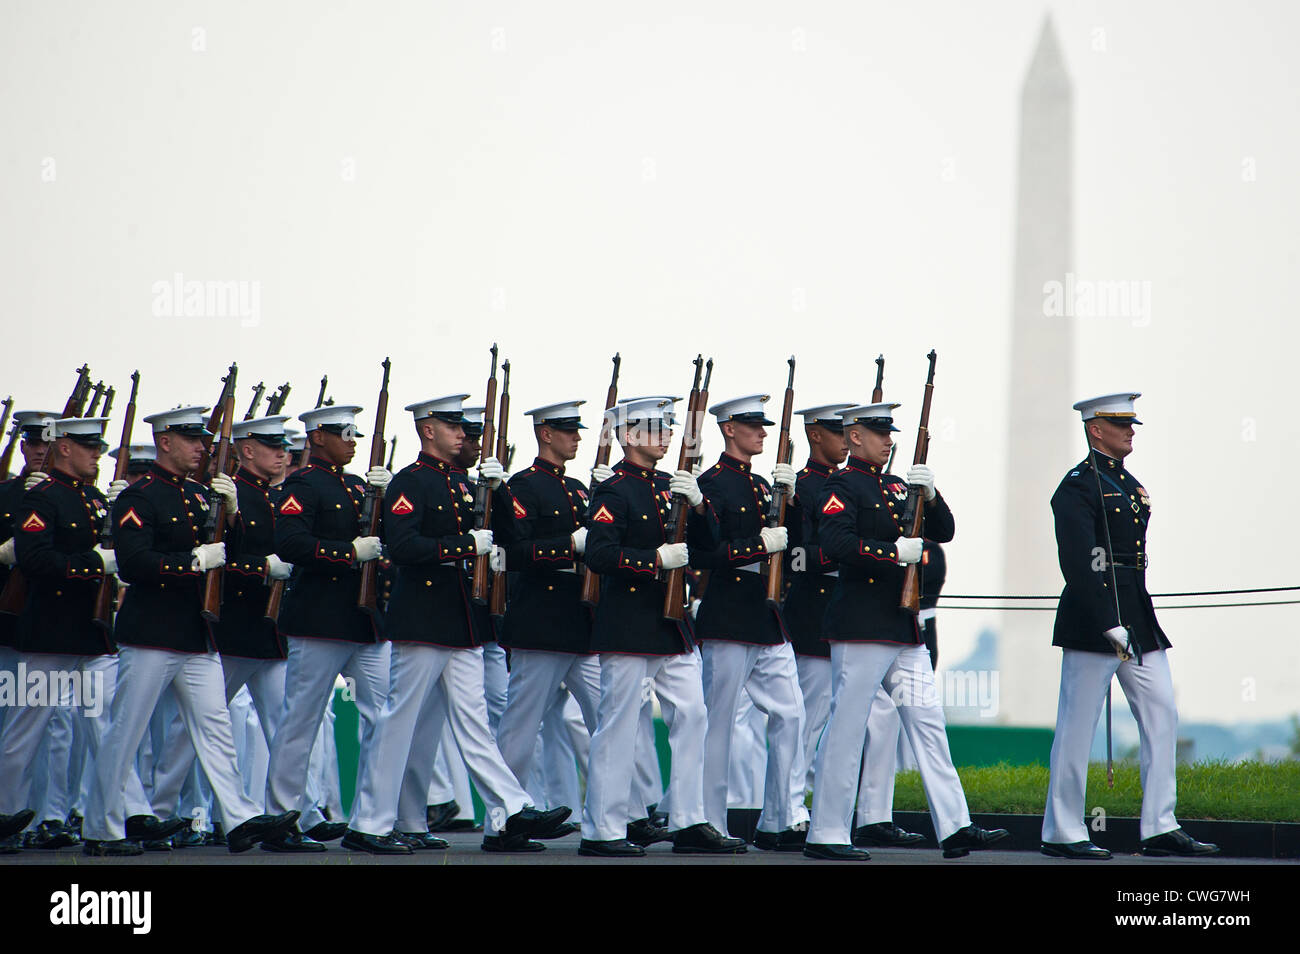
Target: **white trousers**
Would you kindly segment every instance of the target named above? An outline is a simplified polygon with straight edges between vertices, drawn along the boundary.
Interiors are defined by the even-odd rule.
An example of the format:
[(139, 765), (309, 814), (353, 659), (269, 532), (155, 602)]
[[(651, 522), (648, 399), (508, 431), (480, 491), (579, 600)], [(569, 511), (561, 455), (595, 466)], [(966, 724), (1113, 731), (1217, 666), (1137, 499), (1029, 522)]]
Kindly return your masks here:
[[(562, 806), (580, 806), (582, 801), (580, 774), (582, 779), (586, 777), (591, 733), (586, 724), (581, 708), (567, 687), (561, 686), (554, 694), (543, 716), (534, 756), (532, 769), (524, 785), (534, 804), (547, 810)], [(596, 665), (598, 703), (598, 661), (593, 659)]]
[(624, 839), (628, 823), (643, 816), (643, 807), (631, 805), (635, 773), (635, 752), (642, 711), (652, 692), (657, 695), (668, 730), (671, 757), (670, 784), (673, 794), (669, 829), (677, 830), (706, 822), (703, 800), (703, 746), (708, 713), (704, 705), (700, 659), (694, 652), (662, 657), (606, 653), (600, 655), (601, 689), (597, 728), (591, 742), (588, 785), (582, 820), (582, 838), (605, 841)]
[(1090, 749), (1112, 676), (1117, 676), (1139, 730), (1140, 777), (1143, 790), (1139, 837), (1147, 839), (1176, 829), (1176, 742), (1177, 716), (1168, 657), (1164, 650), (1144, 653), (1140, 667), (1135, 660), (1123, 662), (1114, 654), (1063, 649), (1063, 653), (1055, 735), (1050, 758), (1050, 775), (1042, 835), (1044, 842), (1069, 843), (1089, 840), (1085, 816), (1085, 793)]
[[(54, 685), (59, 674), (79, 670), (83, 684), (82, 697), (75, 700), (65, 693), (56, 707), (49, 698), (44, 705), (9, 707), (0, 735), (0, 813), (10, 814), (35, 805), (32, 794), (38, 771), (36, 754), (56, 714), (61, 713), (72, 729), (85, 737), (84, 751), (92, 761), (99, 751), (109, 723), (116, 684), (117, 656), (95, 656), (85, 657), (49, 654), (22, 654), (27, 673), (45, 672), (50, 685)], [(45, 811), (37, 813), (36, 822), (48, 819), (63, 820), (72, 806), (70, 777), (66, 785), (46, 784)], [(133, 765), (124, 785), (127, 817), (151, 812)], [(49, 794), (52, 789), (67, 790), (67, 808), (54, 804)], [(48, 756), (44, 761), (47, 771), (59, 761)], [(86, 684), (95, 695), (87, 707)]]
[(882, 684), (875, 693), (867, 723), (867, 736), (863, 755), (857, 800), (856, 821), (857, 826), (893, 821), (893, 801), (898, 749), (900, 744), (901, 720), (898, 707)]
[(903, 726), (915, 750), (936, 834), (940, 842), (971, 823), (966, 803), (949, 751), (941, 701), (935, 688), (934, 675), (925, 646), (831, 641), (832, 688), (831, 715), (818, 747), (812, 819), (808, 843), (850, 845), (855, 797), (860, 784), (860, 764), (866, 741), (868, 721), (877, 689), (884, 683), (896, 701)]
[(221, 805), (227, 832), (260, 813), (260, 807), (244, 795), (237, 772), (232, 731), (225, 701), (224, 678), (217, 653), (192, 654), (125, 645), (119, 652), (118, 677), (111, 722), (100, 746), (96, 779), (83, 828), (87, 839), (116, 840), (125, 837), (125, 789), (136, 752), (158, 700), (167, 685), (173, 688), (182, 718), (204, 770)]
[(437, 744), (437, 753), (433, 763), (433, 770), (427, 798), (428, 805), (439, 805), (455, 801), (459, 807), (456, 820), (474, 819), (473, 797), (468, 772), (449, 723), (444, 723)]
[(353, 829), (380, 836), (395, 829), (412, 832), (427, 832), (426, 799), (442, 726), (448, 721), (485, 808), (485, 832), (495, 834), (504, 827), (506, 819), (529, 804), (528, 796), (504, 762), (489, 729), (484, 687), (483, 648), (454, 649), (417, 643), (393, 643), (390, 692), (381, 717), (368, 770), (372, 777), (368, 787), (376, 793), (375, 801), (353, 809)]
[(831, 693), (831, 664), (829, 658), (801, 655), (796, 655), (801, 692), (805, 705), (804, 750), (804, 793), (812, 792), (814, 785), (814, 762), (819, 741), (829, 718)]
[[(732, 736), (727, 785), (727, 809), (761, 810), (764, 802), (764, 787), (767, 768), (767, 717), (754, 706), (748, 692), (742, 688), (739, 696)], [(706, 688), (706, 706), (708, 693)]]
[(375, 803), (375, 791), (365, 788), (366, 779), (373, 777), (366, 769), (375, 727), (388, 691), (390, 643), (365, 644), (290, 636), (288, 642), (285, 707), (271, 744), (265, 803), (267, 812), (275, 814), (296, 809), (303, 812), (298, 825), (304, 832), (325, 819), (306, 791), (311, 757), (323, 716), (333, 695), (335, 678), (343, 674), (358, 709), (361, 739), (357, 773), (358, 782), (352, 808), (354, 819), (361, 805)]
[[(584, 722), (590, 732), (595, 733), (600, 699), (600, 663), (596, 656), (521, 649), (512, 651), (507, 701), (498, 732), (498, 740), (502, 757), (516, 779), (528, 779), (533, 765), (543, 718), (562, 684), (567, 686), (580, 708)], [(562, 709), (557, 714), (562, 724)]]
[(802, 766), (804, 709), (793, 650), (788, 642), (768, 647), (720, 640), (708, 640), (703, 647), (703, 676), (708, 722), (704, 753), (705, 810), (708, 821), (721, 832), (726, 832), (727, 793), (732, 741), (741, 688), (747, 691), (756, 709), (766, 715), (768, 748), (762, 814), (757, 825), (760, 830), (777, 833), (807, 819), (801, 798), (796, 806), (792, 791), (797, 766)]
[(509, 672), (506, 651), (495, 641), (482, 645), (484, 676), (484, 694), (487, 707), (489, 729), (495, 739), (498, 735), (499, 725), (507, 703)]
[[(653, 693), (643, 706), (638, 721), (638, 727), (635, 744), (635, 756), (632, 809), (635, 819), (648, 817), (648, 806), (655, 805), (657, 811), (668, 812), (670, 808), (659, 759), (654, 718), (656, 700)], [(588, 785), (590, 785), (590, 769), (588, 769)]]

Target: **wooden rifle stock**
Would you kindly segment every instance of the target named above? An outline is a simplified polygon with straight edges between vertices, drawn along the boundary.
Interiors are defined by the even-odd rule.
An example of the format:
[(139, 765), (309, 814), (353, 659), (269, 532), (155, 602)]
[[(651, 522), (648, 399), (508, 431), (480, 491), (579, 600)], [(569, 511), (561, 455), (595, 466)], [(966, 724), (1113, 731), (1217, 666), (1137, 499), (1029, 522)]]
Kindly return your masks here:
[[(138, 370), (132, 373), (132, 387), (122, 426), (122, 434), (113, 476), (114, 481), (125, 479), (129, 469), (130, 459), (129, 451), (137, 402), (139, 380), (140, 376)], [(105, 574), (96, 596), (93, 613), (93, 622), (105, 630), (111, 629), (112, 607), (117, 591), (117, 584), (113, 574)], [(105, 515), (105, 522), (99, 536), (99, 545), (105, 549), (112, 549), (114, 525), (111, 511)]]
[[(267, 603), (263, 616), (273, 623), (277, 623), (286, 583), (284, 580), (273, 580), (270, 586)], [(306, 466), (310, 458), (310, 434), (304, 437), (304, 446), (298, 453), (293, 465), (294, 469), (300, 469)], [(324, 400), (328, 379), (326, 374), (322, 379), (315, 408), (321, 407)], [(287, 382), (283, 387), (280, 400), (281, 408), (289, 392), (289, 386)]]
[[(789, 360), (789, 377), (783, 405), (777, 460), (778, 464), (790, 464), (792, 448), (790, 436), (794, 394), (793, 387), (795, 368), (795, 359), (792, 355)], [(784, 559), (786, 555), (783, 551), (770, 555), (767, 561), (767, 584), (765, 601), (770, 608), (779, 609), (782, 601)], [(774, 487), (765, 525), (773, 528), (784, 524), (788, 500), (788, 493), (783, 487)]]
[[(688, 402), (687, 418), (683, 431), (683, 443), (679, 453), (678, 470), (692, 471), (692, 458), (696, 455), (699, 441), (699, 418), (707, 401), (707, 380), (701, 388), (702, 355), (697, 355), (693, 383)], [(665, 591), (662, 613), (664, 619), (680, 621), (685, 617), (685, 567), (678, 567), (664, 573)], [(667, 542), (677, 544), (685, 542), (690, 505), (684, 496), (674, 495), (665, 532)], [(710, 374), (712, 363), (710, 359), (709, 366)]]
[[(494, 342), (491, 351), (491, 372), (487, 386), (484, 415), (484, 431), (481, 438), (480, 467), (475, 496), (475, 529), (490, 529), (492, 512), (492, 493), (488, 482), (481, 474), (482, 463), (493, 453), (496, 431), (494, 418), (497, 394), (497, 346)], [(490, 574), (489, 554), (474, 556), (471, 595), (473, 602), (479, 605), (487, 605), (489, 600)]]
[[(933, 350), (928, 355), (929, 367), (914, 456), (913, 464), (925, 464), (928, 456), (929, 437), (928, 424), (931, 406), (936, 358), (936, 354)], [(899, 605), (901, 609), (914, 614), (919, 613), (920, 589), (920, 560), (905, 567), (903, 584)], [(907, 515), (911, 520), (905, 520), (908, 537), (922, 537), (924, 509), (923, 489), (918, 486), (910, 486)]]
[[(383, 435), (385, 429), (388, 400), (388, 390), (391, 362), (387, 357), (383, 363), (383, 379), (377, 404), (375, 429), (371, 437), (370, 469), (383, 466), (385, 449)], [(368, 613), (378, 621), (379, 613), (377, 602), (377, 578), (380, 560), (371, 560), (362, 564), (357, 606)], [(382, 510), (383, 490), (367, 484), (362, 512), (362, 521), (367, 536), (378, 536)]]
[[(0, 596), (0, 614), (19, 615), (25, 608), (28, 590), (25, 575), (17, 564), (11, 568)], [(90, 384), (88, 365), (83, 364), (82, 368), (78, 369), (78, 379), (73, 391), (64, 407), (62, 418), (79, 417), (89, 391)], [(43, 470), (48, 452), (48, 441), (39, 464), (32, 463), (29, 473)], [(23, 471), (20, 471), (19, 477), (14, 479), (22, 479)]]
[[(206, 425), (206, 430), (213, 435), (219, 434), (222, 430), (226, 407), (228, 402), (233, 406), (233, 382), (235, 377), (236, 365), (232, 363), (226, 375), (221, 379), (223, 383), (220, 397), (213, 407)], [(202, 482), (212, 475), (211, 447), (215, 437), (203, 437), (204, 449), (197, 470), (190, 476)]]
[[(10, 431), (3, 452), (0, 456), (0, 481), (5, 481), (9, 479), (13, 455), (16, 447), (18, 431), (17, 421)], [(3, 403), (3, 417), (0, 421), (0, 434), (4, 433), (5, 429), (9, 422), (14, 401), (11, 395)]]
[[(218, 450), (215, 456), (214, 474), (229, 474), (231, 470), (231, 432), (235, 413), (234, 396), (237, 367), (233, 363), (228, 374), (223, 404)], [(203, 585), (201, 615), (209, 622), (218, 622), (220, 618), (224, 576), (224, 566), (206, 570)], [(219, 543), (224, 541), (227, 507), (224, 497), (209, 493), (210, 507), (208, 517), (209, 543)]]
[[(498, 416), (498, 423), (495, 455), (499, 461), (506, 461), (509, 455), (509, 448), (507, 436), (508, 426), (510, 363), (508, 359), (502, 363), (503, 377)], [(507, 591), (507, 575), (505, 571), (493, 571), (489, 607), (490, 615), (497, 618), (503, 617), (506, 609)]]
[[(613, 424), (612, 417), (608, 412), (617, 405), (618, 379), (621, 361), (620, 356), (617, 352), (613, 359), (613, 370), (605, 404), (606, 413), (602, 415), (602, 424), (595, 462), (595, 466), (608, 465), (613, 439)], [(584, 567), (581, 594), (581, 603), (592, 608), (598, 604), (600, 596), (600, 576), (589, 568)]]

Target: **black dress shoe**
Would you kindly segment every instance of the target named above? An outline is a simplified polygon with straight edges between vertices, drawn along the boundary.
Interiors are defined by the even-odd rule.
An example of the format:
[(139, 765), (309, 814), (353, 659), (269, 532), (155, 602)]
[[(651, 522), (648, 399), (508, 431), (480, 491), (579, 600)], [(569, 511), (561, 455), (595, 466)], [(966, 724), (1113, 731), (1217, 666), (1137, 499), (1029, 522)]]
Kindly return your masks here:
[(786, 829), (780, 832), (770, 832), (756, 829), (753, 845), (762, 850), (784, 852), (801, 852), (806, 844), (807, 834), (807, 829), (805, 825), (798, 828)]
[(343, 822), (336, 822), (322, 821), (305, 832), (306, 837), (317, 842), (326, 842), (339, 839), (345, 834), (348, 828), (347, 824)]
[(554, 830), (570, 816), (572, 810), (564, 805), (548, 811), (541, 811), (529, 805), (509, 817), (501, 834), (506, 839), (518, 836), (544, 837), (544, 833)]
[(83, 817), (74, 809), (69, 814), (64, 824), (66, 829), (76, 834), (78, 841), (80, 841), (83, 821)]
[(803, 850), (804, 856), (811, 859), (838, 861), (869, 861), (871, 856), (868, 851), (855, 848), (850, 845), (842, 845), (815, 843), (805, 843)]
[(176, 835), (171, 840), (173, 848), (178, 849), (203, 847), (206, 837), (203, 831), (188, 829)]
[(913, 847), (923, 845), (927, 839), (923, 835), (906, 831), (891, 821), (861, 826), (855, 829), (852, 834), (852, 841), (855, 846), (864, 847)]
[(147, 852), (163, 852), (172, 850), (172, 840), (170, 839), (144, 839), (139, 841), (140, 846)]
[(72, 847), (79, 844), (80, 840), (74, 833), (69, 831), (61, 822), (54, 820), (46, 820), (41, 823), (35, 831), (31, 847), (44, 850), (55, 850), (66, 847)]
[(673, 837), (673, 852), (685, 854), (738, 854), (747, 852), (746, 844), (742, 839), (729, 837), (722, 834), (707, 821), (677, 831)]
[(428, 832), (405, 832), (394, 830), (391, 837), (406, 844), (414, 850), (447, 850), (450, 846), (447, 841), (437, 837)]
[(228, 842), (227, 837), (220, 822), (214, 822), (212, 831), (205, 834), (203, 846), (224, 847), (228, 847)]
[(972, 824), (958, 831), (941, 842), (944, 858), (957, 858), (967, 856), (971, 850), (985, 850), (1009, 838), (1009, 832), (1005, 829), (985, 830)]
[(261, 850), (282, 853), (317, 853), (326, 851), (327, 847), (323, 843), (301, 833), (296, 826), (263, 838), (260, 843)]
[(117, 857), (134, 856), (142, 854), (143, 850), (140, 845), (125, 839), (103, 841), (99, 840), (87, 839), (83, 843), (83, 854), (96, 857)]
[(669, 817), (668, 813), (659, 811), (651, 811), (649, 814), (649, 821), (654, 827), (667, 828)]
[(1211, 855), (1219, 853), (1217, 845), (1197, 841), (1180, 828), (1141, 841), (1143, 855), (1154, 856), (1175, 856), (1194, 857)]
[[(648, 818), (636, 820), (628, 824), (626, 840), (637, 846), (646, 847), (653, 844), (672, 840), (672, 835), (667, 828), (653, 825)], [(604, 842), (591, 842), (595, 844), (607, 844)]]
[(543, 840), (552, 840), (562, 838), (577, 832), (580, 830), (580, 826), (572, 822), (566, 821), (548, 830), (534, 833), (531, 837)]
[(1080, 860), (1108, 860), (1113, 856), (1109, 850), (1096, 846), (1089, 841), (1085, 840), (1080, 842), (1070, 843), (1041, 843), (1040, 849), (1041, 854), (1052, 857)]
[(35, 816), (35, 812), (29, 809), (25, 809), (16, 813), (10, 814), (0, 814), (0, 839), (22, 832), (31, 822)]
[(23, 850), (23, 839), (21, 835), (16, 833), (0, 839), (0, 855), (11, 854), (17, 854)]
[(300, 813), (296, 809), (276, 815), (264, 814), (255, 816), (235, 827), (225, 836), (230, 853), (240, 853), (248, 850), (264, 838), (292, 828), (297, 821)]
[(136, 815), (126, 819), (125, 830), (127, 839), (145, 841), (162, 841), (170, 838), (190, 825), (190, 819), (174, 818), (165, 822), (152, 815)]
[(429, 831), (434, 832), (444, 830), (442, 826), (456, 819), (460, 811), (457, 801), (453, 800), (448, 802), (426, 806), (426, 819)]
[(629, 840), (622, 839), (605, 841), (582, 839), (578, 851), (579, 855), (591, 857), (640, 857), (646, 854), (644, 847)]
[(546, 846), (537, 841), (531, 841), (527, 835), (518, 835), (504, 836), (498, 835), (496, 836), (485, 836), (481, 845), (481, 849), (486, 852), (511, 854), (516, 853), (531, 853), (545, 850)]
[(371, 854), (404, 855), (413, 853), (412, 847), (396, 840), (388, 835), (381, 836), (363, 833), (349, 828), (342, 838), (342, 846), (349, 850), (366, 852)]

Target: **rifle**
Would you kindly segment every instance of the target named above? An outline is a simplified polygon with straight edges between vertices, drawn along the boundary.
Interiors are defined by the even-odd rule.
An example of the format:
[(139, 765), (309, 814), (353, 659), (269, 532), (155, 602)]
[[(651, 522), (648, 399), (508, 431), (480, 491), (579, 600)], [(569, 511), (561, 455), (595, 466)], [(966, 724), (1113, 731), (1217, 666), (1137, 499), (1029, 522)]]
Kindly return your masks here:
[[(25, 607), (27, 600), (27, 584), (25, 576), (20, 567), (16, 565), (11, 568), (0, 596), (0, 614), (19, 615)], [(79, 411), (89, 391), (89, 367), (83, 364), (82, 368), (78, 369), (78, 379), (72, 393), (65, 404), (63, 418), (80, 416)], [(45, 448), (41, 454), (39, 464), (34, 459), (30, 464), (31, 472), (41, 471), (45, 464), (48, 453), (49, 442), (45, 442)]]
[(265, 393), (266, 388), (264, 382), (260, 382), (254, 389), (254, 397), (243, 419), (245, 421), (253, 420), (256, 416), (257, 409), (261, 402)]
[[(222, 411), (218, 450), (215, 457), (215, 474), (228, 474), (231, 470), (231, 433), (235, 411), (234, 406), (235, 381), (238, 367), (233, 363), (229, 370)], [(201, 614), (205, 620), (216, 623), (220, 620), (224, 567), (217, 567), (206, 571), (203, 586)], [(224, 497), (219, 497), (209, 489), (209, 507), (207, 523), (209, 532), (208, 543), (223, 543), (226, 524), (226, 503)]]
[(391, 473), (393, 470), (395, 454), (398, 439), (396, 434), (388, 446), (389, 450), (386, 467)]
[[(122, 428), (122, 434), (114, 470), (114, 481), (125, 479), (131, 462), (129, 452), (136, 408), (140, 375), (137, 369), (131, 376), (132, 384), (130, 398), (125, 413)], [(104, 574), (97, 593), (93, 613), (93, 622), (107, 631), (111, 626), (111, 610), (117, 590), (116, 581), (111, 574)], [(114, 525), (110, 511), (107, 515), (99, 537), (100, 547), (112, 550)]]
[(270, 398), (268, 402), (268, 416), (275, 415), (279, 415), (287, 399), (290, 389), (290, 385), (287, 381), (278, 389), (277, 393)]
[[(234, 383), (236, 375), (236, 365), (232, 363), (226, 376), (222, 378), (223, 386), (220, 397), (212, 409), (205, 429), (213, 435), (224, 430), (228, 437), (229, 429), (224, 427), (227, 402), (231, 404), (233, 415), (233, 405)], [(214, 436), (203, 437), (204, 450), (197, 469), (192, 476), (199, 481), (211, 476), (211, 449)]]
[[(3, 452), (0, 456), (0, 481), (8, 480), (18, 429), (16, 424), (10, 433)], [(0, 418), (0, 434), (4, 433), (10, 419), (14, 401), (10, 395), (3, 402), (3, 412)]]
[[(786, 464), (790, 463), (792, 447), (790, 439), (791, 422), (794, 396), (793, 385), (795, 370), (795, 359), (792, 355), (788, 360), (789, 368), (788, 383), (784, 398), (777, 458), (777, 463)], [(767, 581), (766, 604), (775, 609), (780, 609), (783, 583), (784, 552), (779, 552), (767, 557)], [(788, 491), (782, 486), (773, 487), (773, 493), (766, 518), (766, 525), (771, 528), (784, 524), (788, 500)]]
[[(491, 373), (487, 386), (484, 414), (484, 430), (481, 440), (479, 475), (477, 479), (474, 505), (475, 529), (490, 529), (492, 508), (492, 492), (487, 480), (483, 478), (481, 471), (482, 464), (493, 452), (495, 440), (495, 423), (492, 415), (496, 403), (497, 381), (497, 346), (494, 342), (491, 351)], [(489, 600), (489, 576), (490, 566), (488, 553), (474, 557), (471, 597), (474, 603), (485, 606)]]
[[(933, 349), (928, 356), (929, 366), (913, 461), (914, 465), (926, 463), (929, 443), (928, 421), (930, 415), (936, 359), (936, 353)], [(899, 604), (900, 608), (915, 615), (919, 612), (920, 588), (920, 561), (905, 566), (902, 591)], [(921, 497), (923, 492), (920, 487), (914, 485), (909, 487), (907, 507), (903, 521), (907, 528), (906, 536), (919, 538), (922, 534), (924, 503)]]
[[(271, 582), (268, 594), (267, 604), (263, 614), (264, 618), (274, 623), (278, 623), (278, 617), (285, 588), (285, 581), (276, 579)], [(307, 465), (311, 452), (310, 434), (305, 435), (303, 448), (298, 453), (294, 466), (299, 469)], [(322, 379), (315, 408), (321, 407), (324, 401), (328, 378), (326, 374)], [(283, 387), (281, 398), (281, 406), (288, 395), (289, 387), (287, 382)]]
[[(498, 416), (498, 424), (495, 454), (499, 461), (505, 461), (510, 454), (507, 436), (508, 427), (509, 397), (510, 363), (508, 359), (502, 363), (503, 377)], [(507, 576), (505, 571), (493, 572), (490, 599), (490, 615), (499, 618), (504, 616), (507, 596)]]
[[(372, 438), (369, 468), (382, 467), (384, 460), (384, 442), (383, 435), (386, 424), (386, 419), (391, 361), (386, 357), (383, 363), (383, 378), (377, 403), (375, 427)], [(372, 560), (361, 564), (361, 576), (357, 602), (357, 607), (369, 613), (377, 624), (381, 621), (377, 601), (377, 576), (379, 560)], [(383, 491), (367, 483), (361, 515), (361, 521), (364, 528), (363, 535), (378, 536), (382, 509)]]
[[(606, 413), (602, 417), (602, 426), (594, 466), (608, 465), (613, 439), (613, 427), (612, 416), (607, 413), (617, 405), (618, 379), (621, 361), (620, 356), (617, 352), (613, 358), (613, 370), (605, 404)], [(581, 592), (581, 603), (592, 608), (597, 605), (600, 595), (600, 576), (589, 568), (585, 568)]]
[[(707, 402), (707, 379), (701, 389), (702, 356), (697, 354), (693, 382), (689, 397), (687, 417), (683, 431), (683, 442), (679, 455), (678, 470), (692, 470), (691, 462), (696, 455), (699, 441), (699, 419)], [(684, 566), (666, 572), (663, 578), (666, 585), (662, 614), (664, 619), (679, 621), (683, 619), (685, 607), (685, 581)], [(684, 543), (686, 537), (689, 503), (684, 496), (674, 495), (668, 519), (665, 525), (665, 538), (668, 543)], [(712, 363), (710, 359), (709, 366), (710, 375)]]
[(103, 396), (105, 389), (104, 383), (101, 381), (96, 382), (92, 389), (94, 393), (94, 395), (90, 402), (89, 406), (84, 415), (86, 417), (94, 417), (100, 401)]
[(876, 382), (872, 394), (871, 403), (876, 404), (883, 402), (883, 377), (885, 361), (882, 353), (875, 360), (877, 367)]
[(108, 419), (111, 415), (111, 411), (115, 396), (115, 387), (109, 386), (105, 393), (104, 403), (101, 416)]

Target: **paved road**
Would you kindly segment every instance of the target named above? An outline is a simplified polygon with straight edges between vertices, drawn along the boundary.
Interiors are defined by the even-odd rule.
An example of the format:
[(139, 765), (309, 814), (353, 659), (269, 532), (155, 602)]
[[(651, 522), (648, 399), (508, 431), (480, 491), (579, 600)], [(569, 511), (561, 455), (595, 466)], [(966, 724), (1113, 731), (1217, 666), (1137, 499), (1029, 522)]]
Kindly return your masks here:
[[(564, 865), (601, 866), (621, 864), (650, 865), (675, 864), (741, 866), (764, 865), (805, 865), (853, 867), (846, 863), (812, 861), (799, 854), (766, 852), (750, 847), (746, 855), (711, 857), (674, 855), (669, 844), (652, 845), (645, 857), (622, 861), (581, 857), (577, 853), (579, 838), (577, 834), (550, 843), (544, 852), (504, 856), (480, 851), (480, 833), (453, 833), (442, 836), (453, 845), (448, 851), (421, 851), (409, 856), (376, 856), (348, 851), (334, 842), (324, 854), (286, 855), (263, 851), (259, 848), (235, 856), (220, 847), (153, 852), (131, 858), (88, 858), (78, 848), (49, 852), (29, 850), (16, 855), (0, 856), (0, 868), (27, 865), (129, 865), (133, 866), (182, 865), (502, 865)], [(1295, 864), (1291, 861), (1211, 857), (1206, 859), (1161, 859), (1132, 855), (1117, 855), (1109, 862), (1074, 862), (1048, 858), (1035, 851), (1001, 851), (975, 852), (963, 859), (945, 860), (938, 849), (872, 849), (871, 868), (905, 865), (1062, 865), (1066, 866), (1169, 865), (1262, 865)]]

